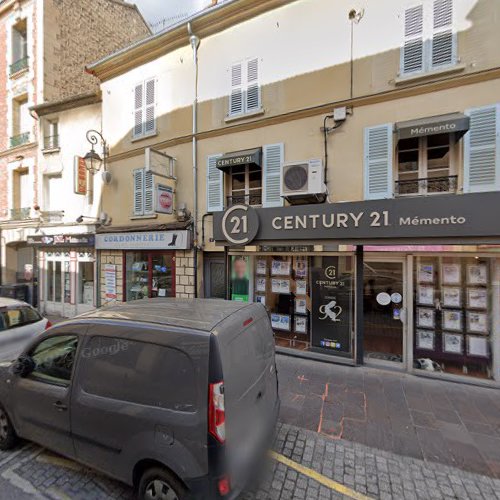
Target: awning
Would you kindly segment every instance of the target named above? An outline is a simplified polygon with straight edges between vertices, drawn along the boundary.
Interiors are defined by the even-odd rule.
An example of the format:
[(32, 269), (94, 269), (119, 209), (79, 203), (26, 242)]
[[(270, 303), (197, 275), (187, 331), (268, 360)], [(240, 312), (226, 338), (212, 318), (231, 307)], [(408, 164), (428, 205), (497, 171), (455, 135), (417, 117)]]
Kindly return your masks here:
[(262, 148), (257, 148), (246, 150), (229, 153), (226, 154), (217, 159), (216, 163), (216, 167), (221, 170), (225, 172), (232, 168), (232, 167), (245, 165), (250, 164), (261, 166)]
[(455, 133), (457, 139), (463, 136), (469, 130), (470, 122), (470, 117), (458, 112), (449, 114), (406, 121), (396, 123), (396, 131), (398, 135), (398, 140), (433, 135)]

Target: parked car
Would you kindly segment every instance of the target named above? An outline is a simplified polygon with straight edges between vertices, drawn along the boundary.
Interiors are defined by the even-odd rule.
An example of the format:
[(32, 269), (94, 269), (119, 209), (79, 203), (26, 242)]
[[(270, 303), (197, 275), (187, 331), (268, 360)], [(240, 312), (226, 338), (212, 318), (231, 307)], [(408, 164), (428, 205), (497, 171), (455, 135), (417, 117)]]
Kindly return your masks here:
[(13, 448), (18, 436), (35, 442), (135, 487), (140, 499), (236, 498), (271, 442), (280, 406), (278, 392), (273, 335), (266, 309), (260, 304), (245, 304), (219, 300), (158, 298), (143, 300), (101, 309), (55, 326), (31, 343), (15, 363), (0, 365), (0, 449)]
[(0, 361), (6, 360), (10, 361), (16, 358), (24, 348), (30, 339), (37, 336), (51, 326), (50, 322), (44, 318), (30, 305), (24, 302), (8, 298), (0, 298)]

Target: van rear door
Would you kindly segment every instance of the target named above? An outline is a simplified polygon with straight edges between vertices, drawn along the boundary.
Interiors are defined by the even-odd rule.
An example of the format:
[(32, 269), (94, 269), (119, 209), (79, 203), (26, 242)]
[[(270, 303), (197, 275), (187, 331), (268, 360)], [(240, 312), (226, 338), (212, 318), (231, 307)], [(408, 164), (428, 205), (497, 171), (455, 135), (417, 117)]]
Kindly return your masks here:
[(223, 373), (225, 404), (226, 457), (230, 468), (230, 479), (233, 485), (243, 482), (246, 474), (252, 470), (254, 461), (258, 460), (262, 451), (271, 444), (270, 440), (275, 426), (279, 405), (276, 370), (274, 337), (268, 315), (263, 306), (256, 304), (238, 310), (221, 323), (214, 332), (217, 338)]

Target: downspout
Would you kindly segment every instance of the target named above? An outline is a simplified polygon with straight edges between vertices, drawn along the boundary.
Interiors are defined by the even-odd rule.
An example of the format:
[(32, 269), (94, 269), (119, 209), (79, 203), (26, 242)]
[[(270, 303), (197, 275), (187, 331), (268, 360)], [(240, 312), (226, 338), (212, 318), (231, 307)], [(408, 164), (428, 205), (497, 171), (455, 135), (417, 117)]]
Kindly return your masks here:
[(195, 299), (198, 295), (198, 249), (199, 245), (198, 236), (198, 182), (197, 153), (198, 111), (198, 50), (200, 43), (200, 39), (193, 33), (191, 23), (187, 22), (187, 28), (190, 42), (193, 53), (193, 59), (195, 72), (194, 83), (194, 95), (192, 115), (192, 150), (193, 172), (194, 202), (193, 200), (193, 237), (194, 241), (193, 245), (194, 257), (194, 293)]

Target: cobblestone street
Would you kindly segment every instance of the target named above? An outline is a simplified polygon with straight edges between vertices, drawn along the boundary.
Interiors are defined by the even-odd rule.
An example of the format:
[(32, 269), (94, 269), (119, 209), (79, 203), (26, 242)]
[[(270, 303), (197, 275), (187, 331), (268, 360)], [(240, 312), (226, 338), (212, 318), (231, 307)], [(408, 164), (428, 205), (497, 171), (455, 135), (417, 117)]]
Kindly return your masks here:
[[(430, 458), (429, 443), (423, 440), (419, 447), (424, 452), (421, 458), (403, 452), (397, 453), (393, 450), (370, 446), (366, 443), (325, 432), (329, 427), (313, 430), (305, 428), (308, 421), (315, 422), (314, 407), (301, 407), (304, 425), (299, 426), (288, 421), (294, 413), (291, 394), (297, 390), (294, 380), (313, 397), (314, 391), (306, 383), (309, 377), (319, 388), (323, 382), (321, 376), (331, 381), (337, 379), (337, 389), (344, 383), (351, 384), (359, 376), (358, 388), (362, 393), (366, 387), (373, 387), (376, 379), (382, 384), (409, 383), (414, 388), (423, 383), (427, 396), (436, 383), (444, 393), (451, 391), (459, 400), (468, 396), (472, 401), (480, 394), (485, 405), (488, 397), (495, 401), (499, 391), (419, 379), (377, 370), (347, 368), (279, 357), (280, 388), (283, 405), (282, 415), (274, 447), (276, 455), (269, 459), (261, 479), (242, 495), (242, 500), (317, 499), (355, 498), (360, 499), (485, 499), (500, 500), (500, 480), (492, 478), (492, 473), (477, 474), (466, 464), (459, 468), (441, 458), (450, 451), (445, 447), (436, 461)], [(57, 499), (130, 499), (134, 496), (130, 488), (31, 444), (26, 444), (12, 453), (0, 453), (0, 478), (1, 498), (21, 500), (36, 498)], [(408, 440), (416, 433), (426, 431), (419, 420), (406, 429)], [(380, 426), (379, 435), (389, 433), (384, 418), (380, 415), (371, 422)], [(370, 415), (372, 411), (368, 404), (357, 409)], [(493, 408), (483, 406), (482, 411), (488, 415), (493, 415)], [(366, 431), (359, 434), (365, 440), (373, 439)], [(487, 449), (478, 444), (477, 453), (484, 453)], [(332, 390), (328, 396), (334, 401), (336, 392)], [(371, 424), (366, 423), (366, 429), (372, 429)], [(404, 405), (398, 413), (406, 411)]]

